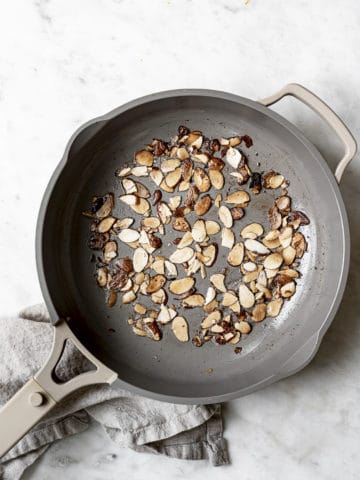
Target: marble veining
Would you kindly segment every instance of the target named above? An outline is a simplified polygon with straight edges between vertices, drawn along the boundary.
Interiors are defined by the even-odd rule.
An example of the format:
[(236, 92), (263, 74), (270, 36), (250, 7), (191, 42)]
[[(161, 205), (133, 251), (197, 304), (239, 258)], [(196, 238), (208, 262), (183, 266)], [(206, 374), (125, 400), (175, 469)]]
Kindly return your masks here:
[[(3, 5), (0, 21), (0, 202), (2, 213), (0, 234), (1, 306), (3, 314), (12, 314), (25, 305), (38, 302), (41, 298), (35, 267), (34, 246), (36, 216), (45, 186), (62, 153), (69, 136), (83, 122), (138, 96), (161, 90), (184, 87), (200, 87), (224, 90), (255, 99), (268, 96), (288, 82), (301, 82), (327, 101), (344, 119), (356, 137), (360, 138), (359, 48), (360, 36), (360, 11), (357, 0), (312, 1), (252, 0), (246, 5), (244, 0), (151, 0), (79, 0), (75, 2), (56, 0), (16, 0)], [(209, 479), (230, 477), (245, 480), (330, 480), (341, 477), (350, 480), (359, 478), (358, 448), (360, 437), (359, 399), (360, 395), (360, 325), (359, 320), (360, 292), (360, 164), (358, 156), (344, 175), (341, 188), (348, 211), (353, 245), (349, 281), (342, 305), (313, 362), (302, 372), (262, 391), (225, 405), (225, 436), (229, 440), (232, 466), (215, 469), (204, 461), (186, 462), (118, 449), (96, 424), (82, 434), (52, 446), (39, 462), (28, 470), (24, 479), (111, 480), (121, 476), (135, 480), (175, 478)], [(284, 100), (276, 109), (300, 127), (334, 167), (341, 154), (341, 148), (329, 129), (313, 114), (292, 100)]]

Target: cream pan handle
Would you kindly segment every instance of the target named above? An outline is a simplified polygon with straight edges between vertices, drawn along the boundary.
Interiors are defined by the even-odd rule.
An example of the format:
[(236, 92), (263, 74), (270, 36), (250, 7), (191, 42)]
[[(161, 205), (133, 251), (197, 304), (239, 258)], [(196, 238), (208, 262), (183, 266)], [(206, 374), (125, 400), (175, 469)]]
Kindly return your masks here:
[[(103, 383), (111, 384), (116, 380), (117, 374), (103, 364), (85, 348), (72, 332), (67, 323), (63, 321), (54, 328), (54, 337), (52, 350), (47, 361), (40, 371), (19, 390), (0, 410), (0, 458), (13, 446), (59, 402), (73, 392), (83, 387)], [(64, 383), (57, 381), (54, 372), (57, 364), (61, 357), (65, 347), (66, 340), (70, 340), (95, 367), (95, 369), (81, 374)]]
[(298, 84), (293, 83), (287, 85), (275, 94), (267, 98), (257, 101), (265, 106), (270, 106), (286, 96), (293, 96), (303, 103), (308, 106), (318, 114), (331, 126), (342, 142), (345, 148), (344, 155), (337, 165), (334, 176), (339, 184), (346, 168), (355, 155), (357, 150), (357, 144), (352, 134), (340, 118), (329, 106), (313, 93), (304, 87)]

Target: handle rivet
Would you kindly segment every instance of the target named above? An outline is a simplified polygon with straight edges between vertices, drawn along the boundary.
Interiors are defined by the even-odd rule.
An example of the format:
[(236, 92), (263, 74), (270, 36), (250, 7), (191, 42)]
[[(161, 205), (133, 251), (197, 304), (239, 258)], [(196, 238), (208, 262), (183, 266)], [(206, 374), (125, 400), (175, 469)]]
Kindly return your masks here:
[(42, 405), (44, 403), (45, 399), (42, 393), (38, 392), (33, 392), (29, 397), (29, 401), (30, 405), (34, 407), (38, 407)]

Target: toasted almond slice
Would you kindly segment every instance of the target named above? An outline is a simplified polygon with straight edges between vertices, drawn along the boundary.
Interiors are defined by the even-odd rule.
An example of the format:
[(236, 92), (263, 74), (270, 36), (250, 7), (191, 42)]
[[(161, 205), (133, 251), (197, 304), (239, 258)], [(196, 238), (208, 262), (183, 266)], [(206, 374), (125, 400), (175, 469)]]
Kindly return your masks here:
[(175, 187), (179, 182), (180, 182), (182, 173), (181, 172), (181, 167), (180, 169), (179, 167), (174, 170), (166, 175), (165, 180), (166, 184), (171, 188)]
[(165, 260), (165, 265), (167, 273), (167, 275), (172, 276), (177, 276), (178, 272), (177, 271), (177, 267), (171, 262), (167, 260)]
[(246, 284), (251, 282), (255, 280), (257, 280), (258, 276), (258, 272), (256, 269), (255, 271), (249, 272), (247, 273), (243, 276), (242, 281)]
[(242, 238), (249, 239), (255, 239), (263, 234), (263, 226), (258, 223), (252, 223), (243, 228), (240, 234)]
[(279, 233), (279, 231), (277, 230), (270, 230), (265, 236), (262, 241), (263, 244), (267, 247), (271, 249), (272, 249), (276, 248), (280, 246)]
[(225, 293), (227, 290), (224, 283), (225, 279), (225, 275), (223, 274), (214, 274), (210, 276), (210, 281), (213, 285), (214, 287), (220, 291)]
[(114, 241), (110, 241), (105, 244), (104, 249), (103, 255), (104, 261), (105, 263), (109, 263), (112, 259), (116, 257), (117, 253), (117, 243)]
[(263, 175), (263, 186), (268, 189), (275, 189), (280, 187), (284, 180), (284, 179), (283, 175), (273, 171), (271, 171)]
[(193, 274), (202, 268), (201, 267), (202, 263), (195, 257), (189, 261), (189, 266), (187, 270), (187, 274), (188, 276)]
[(119, 171), (117, 172), (117, 176), (120, 177), (125, 177), (131, 174), (131, 168), (129, 167), (125, 167), (123, 168)]
[(276, 200), (276, 205), (281, 212), (285, 213), (289, 213), (291, 206), (291, 199), (289, 196), (283, 195), (285, 196), (278, 197)]
[(119, 200), (130, 206), (134, 206), (135, 204), (139, 202), (139, 198), (136, 195), (132, 194), (127, 194), (119, 197)]
[(113, 224), (113, 228), (116, 229), (121, 229), (128, 228), (134, 223), (134, 219), (132, 218), (122, 218), (124, 219), (119, 219)]
[(163, 304), (161, 304), (160, 309), (160, 311), (157, 318), (157, 321), (162, 324), (166, 324), (170, 322), (172, 320), (171, 317), (169, 310), (167, 306)]
[(203, 169), (199, 167), (194, 168), (193, 178), (194, 182), (200, 193), (202, 193), (206, 192), (210, 189), (211, 185), (210, 179), (209, 177)]
[(256, 283), (256, 285), (257, 289), (265, 295), (266, 299), (270, 299), (272, 298), (272, 294), (270, 290), (262, 285), (258, 283)]
[(194, 208), (195, 209), (195, 213), (199, 216), (201, 216), (207, 213), (211, 207), (212, 203), (212, 199), (211, 199), (210, 195), (205, 195), (197, 200), (197, 201)]
[(265, 259), (263, 264), (265, 268), (266, 269), (270, 269), (274, 270), (280, 268), (281, 265), (283, 261), (283, 256), (278, 253), (274, 253), (269, 255), (265, 258)]
[(220, 226), (216, 221), (210, 220), (206, 220), (205, 223), (206, 232), (208, 235), (212, 235), (217, 234), (220, 230)]
[(233, 225), (233, 218), (232, 216), (229, 208), (225, 206), (220, 206), (219, 210), (218, 211), (218, 215), (221, 221), (226, 228), (231, 228)]
[(165, 160), (161, 163), (161, 171), (164, 173), (168, 173), (173, 171), (179, 167), (181, 163), (182, 162), (178, 159), (174, 158), (169, 158), (171, 159)]
[(154, 261), (151, 266), (151, 267), (156, 273), (161, 274), (165, 274), (165, 263), (164, 259), (160, 259), (155, 261)]
[(227, 195), (225, 202), (228, 203), (243, 206), (241, 205), (245, 205), (250, 201), (250, 197), (249, 195), (246, 191), (242, 190), (239, 190)]
[(156, 230), (158, 229), (160, 225), (160, 221), (159, 218), (155, 217), (148, 217), (141, 220), (143, 221), (141, 221), (143, 228), (146, 230)]
[(227, 258), (227, 262), (232, 266), (238, 266), (242, 263), (244, 256), (244, 243), (240, 242), (234, 245), (234, 246), (230, 251)]
[(195, 161), (206, 165), (208, 162), (210, 158), (210, 156), (206, 153), (197, 153), (199, 154), (192, 155), (192, 159)]
[(255, 303), (255, 299), (254, 295), (249, 288), (245, 285), (241, 284), (239, 287), (239, 300), (242, 307), (247, 308), (251, 308), (254, 304)]
[(238, 168), (241, 158), (242, 155), (241, 155), (240, 151), (232, 147), (229, 147), (226, 153), (226, 160), (234, 169)]
[(218, 310), (216, 310), (212, 312), (206, 317), (205, 317), (201, 323), (201, 327), (204, 328), (208, 328), (210, 327), (221, 320), (221, 312)]
[(204, 308), (205, 313), (209, 314), (210, 313), (214, 311), (214, 310), (218, 308), (218, 302), (214, 299), (209, 303), (204, 305), (203, 310)]
[(163, 224), (169, 224), (172, 216), (172, 213), (170, 209), (166, 203), (164, 202), (159, 202), (157, 205), (157, 209), (158, 215), (160, 219)]
[(239, 145), (241, 142), (241, 140), (239, 136), (237, 136), (229, 138), (229, 145), (232, 147)]
[(290, 244), (291, 246), (293, 231), (292, 227), (289, 227), (289, 226), (282, 229), (279, 235), (279, 239), (282, 246), (284, 248), (288, 247)]
[(136, 274), (135, 279), (135, 283), (136, 285), (140, 285), (144, 282), (145, 276), (146, 275), (142, 272), (140, 272)]
[(220, 139), (220, 145), (225, 146), (231, 145), (230, 144), (230, 143), (229, 139), (222, 137)]
[(145, 328), (149, 333), (150, 339), (151, 337), (154, 341), (158, 341), (160, 340), (162, 336), (162, 332), (159, 328), (157, 323), (153, 318), (149, 317), (144, 319), (144, 324)]
[(207, 305), (214, 300), (216, 296), (216, 292), (214, 288), (212, 287), (208, 287), (205, 299), (205, 305)]
[(222, 304), (224, 307), (228, 307), (232, 305), (238, 301), (238, 299), (236, 295), (233, 291), (230, 290), (223, 294)]
[(194, 224), (191, 231), (192, 237), (194, 241), (200, 243), (204, 241), (207, 235), (204, 220), (198, 219)]
[(135, 155), (135, 160), (138, 164), (148, 166), (152, 166), (154, 159), (154, 157), (152, 153), (147, 150), (139, 150)]
[(132, 289), (133, 285), (133, 283), (131, 279), (132, 278), (128, 278), (124, 286), (120, 288), (120, 291), (125, 292), (126, 292)]
[(192, 233), (189, 231), (190, 232), (186, 232), (177, 245), (177, 248), (182, 249), (180, 248), (184, 248), (190, 245), (193, 241)]
[(110, 217), (107, 217), (103, 218), (97, 226), (96, 230), (100, 233), (105, 233), (109, 231), (112, 227), (114, 224), (116, 220), (114, 217), (108, 216)]
[(205, 298), (200, 294), (194, 294), (185, 298), (182, 302), (182, 306), (186, 308), (191, 308), (200, 307), (204, 306), (205, 300)]
[(267, 306), (267, 315), (270, 317), (275, 317), (279, 315), (281, 309), (283, 304), (283, 300), (282, 298), (278, 298), (278, 299), (270, 301)]
[(133, 175), (137, 177), (144, 177), (149, 175), (148, 170), (149, 169), (145, 166), (139, 166), (131, 169), (132, 176)]
[(225, 181), (222, 173), (220, 170), (210, 169), (208, 173), (209, 173), (210, 182), (215, 190), (221, 190), (224, 186)]
[(130, 243), (139, 240), (140, 235), (138, 231), (133, 229), (127, 228), (123, 229), (122, 229), (118, 235), (118, 238), (122, 241), (126, 243)]
[(188, 329), (188, 325), (184, 317), (180, 316), (178, 316), (173, 319), (172, 324), (172, 330), (174, 333), (177, 339), (182, 342), (187, 342), (189, 339)]
[[(235, 335), (233, 332), (227, 332), (225, 333), (224, 334), (224, 338), (227, 343), (231, 343), (232, 339), (236, 336)], [(239, 332), (237, 332), (237, 335), (239, 335)]]
[(216, 258), (217, 258), (218, 250), (217, 244), (211, 244), (209, 245), (203, 249), (203, 253), (206, 258), (208, 259), (203, 262), (207, 267), (211, 267), (215, 262)]
[(190, 182), (186, 181), (181, 181), (178, 187), (179, 192), (187, 191), (190, 187)]
[(267, 278), (266, 274), (264, 270), (261, 270), (258, 272), (257, 283), (265, 287), (267, 287)]
[(282, 217), (276, 205), (272, 205), (269, 209), (268, 214), (269, 221), (272, 230), (276, 230), (280, 228), (282, 223)]
[(175, 217), (173, 221), (172, 226), (174, 230), (184, 232), (191, 231), (191, 228), (188, 222), (185, 218), (181, 217)]
[(161, 188), (162, 190), (167, 192), (170, 193), (174, 192), (174, 187), (170, 187), (166, 182), (166, 179), (165, 179), (161, 182), (160, 186), (160, 190)]
[(160, 288), (157, 292), (154, 292), (151, 296), (152, 301), (157, 304), (162, 304), (166, 303), (167, 299), (167, 295), (164, 289)]
[(245, 271), (249, 272), (253, 272), (257, 270), (257, 265), (255, 263), (248, 261), (250, 262), (247, 262), (243, 263), (242, 267), (243, 267)]
[(252, 320), (256, 322), (260, 322), (264, 320), (266, 316), (267, 311), (267, 307), (265, 303), (258, 303), (254, 308), (251, 316)]
[(193, 249), (189, 247), (185, 247), (185, 248), (175, 250), (169, 257), (169, 261), (176, 264), (180, 264), (186, 262), (188, 262), (194, 255), (194, 251)]
[(287, 298), (291, 297), (295, 292), (296, 290), (296, 286), (294, 281), (291, 281), (287, 283), (280, 288), (280, 293), (282, 297)]
[(170, 198), (169, 201), (169, 207), (172, 211), (176, 210), (179, 206), (181, 202), (181, 196), (179, 195), (180, 196), (175, 196)]
[(149, 259), (149, 256), (147, 252), (141, 247), (139, 247), (135, 249), (133, 257), (133, 265), (134, 271), (138, 273), (143, 271), (147, 264)]
[(133, 183), (135, 183), (136, 191), (136, 195), (139, 197), (144, 198), (148, 198), (150, 197), (150, 193), (147, 187), (141, 183), (137, 181)]
[(303, 235), (299, 232), (298, 232), (294, 234), (291, 245), (296, 251), (296, 258), (302, 258), (303, 255), (307, 248), (307, 243)]
[(160, 169), (158, 168), (152, 168), (152, 169), (150, 172), (150, 177), (158, 187), (161, 183), (164, 177), (164, 176)]
[(291, 245), (283, 249), (282, 253), (283, 259), (284, 257), (284, 262), (286, 265), (290, 265), (294, 260), (296, 255), (296, 250)]
[(96, 279), (98, 286), (103, 288), (104, 287), (107, 285), (108, 277), (108, 271), (106, 267), (99, 267), (97, 270), (96, 275)]
[(260, 242), (256, 240), (252, 239), (246, 239), (245, 242), (245, 248), (250, 251), (253, 252), (260, 254), (266, 254), (270, 253), (269, 249), (266, 247)]
[(179, 148), (178, 148), (176, 153), (177, 157), (181, 160), (185, 160), (185, 159), (189, 158), (189, 154), (185, 147), (181, 147)]
[(124, 178), (121, 183), (122, 183), (122, 185), (126, 194), (132, 194), (137, 192), (137, 188), (135, 183), (136, 182), (129, 178)]
[(201, 278), (204, 279), (207, 277), (207, 273), (206, 266), (203, 264), (201, 264), (200, 270)]
[(246, 321), (239, 321), (241, 322), (236, 322), (234, 325), (235, 329), (239, 331), (242, 334), (249, 334), (251, 330), (251, 325)]
[(241, 337), (241, 333), (240, 332), (236, 332), (233, 337), (232, 337), (228, 343), (232, 344), (236, 344), (240, 341)]
[(216, 333), (222, 333), (224, 332), (224, 328), (220, 325), (218, 324), (214, 324), (210, 329), (211, 332)]
[(132, 329), (132, 330), (135, 334), (139, 336), (146, 337), (147, 335), (146, 331), (137, 327), (133, 326)]
[(184, 182), (190, 182), (193, 174), (193, 164), (192, 160), (188, 159), (186, 159), (182, 162), (181, 166), (182, 178)]
[(218, 208), (220, 207), (220, 204), (222, 200), (222, 196), (219, 192), (219, 194), (217, 194), (214, 201), (214, 205)]
[(231, 249), (234, 245), (235, 240), (235, 236), (232, 230), (229, 228), (224, 227), (222, 230), (222, 241), (221, 245), (224, 247)]
[(146, 199), (142, 198), (138, 198), (138, 202), (134, 205), (130, 205), (133, 210), (137, 213), (141, 215), (143, 215), (147, 214), (150, 210), (150, 208), (151, 208), (149, 203)]
[(122, 298), (122, 302), (123, 304), (127, 304), (132, 302), (136, 299), (136, 295), (133, 290), (130, 290), (123, 294)]
[(153, 277), (151, 277), (148, 285), (146, 291), (149, 295), (159, 290), (164, 286), (166, 282), (166, 278), (164, 275), (158, 274)]
[(225, 164), (220, 158), (212, 157), (211, 158), (209, 161), (208, 166), (210, 170), (217, 170), (221, 171), (224, 168)]
[(277, 273), (280, 275), (285, 275), (291, 278), (299, 278), (300, 276), (299, 272), (293, 269), (288, 268), (284, 268)]
[(169, 285), (169, 289), (171, 293), (178, 295), (180, 295), (184, 293), (189, 291), (194, 285), (195, 283), (195, 279), (191, 277), (185, 277), (183, 278), (171, 281)]
[(134, 311), (137, 313), (142, 315), (146, 313), (147, 310), (145, 306), (139, 303), (138, 303), (134, 305)]

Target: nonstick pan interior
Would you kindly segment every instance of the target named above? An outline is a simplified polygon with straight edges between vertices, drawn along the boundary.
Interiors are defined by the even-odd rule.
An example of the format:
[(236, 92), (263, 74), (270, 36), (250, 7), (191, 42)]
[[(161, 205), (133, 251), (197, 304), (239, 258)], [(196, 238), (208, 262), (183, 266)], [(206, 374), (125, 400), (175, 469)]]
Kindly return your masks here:
[[(290, 356), (330, 320), (341, 295), (346, 275), (347, 225), (341, 198), (330, 171), (318, 153), (291, 125), (276, 114), (249, 100), (217, 92), (195, 91), (176, 91), (152, 96), (109, 114), (96, 133), (88, 140), (85, 135), (71, 148), (67, 159), (53, 177), (40, 216), (38, 239), (38, 263), (43, 292), (54, 323), (59, 318), (69, 318), (70, 326), (92, 353), (118, 373), (125, 386), (140, 393), (161, 399), (180, 402), (208, 402), (228, 399), (251, 391), (259, 383), (275, 374)], [(215, 137), (248, 134), (253, 138), (254, 146), (247, 151), (250, 168), (254, 171), (279, 170), (290, 182), (289, 192), (295, 209), (303, 210), (311, 218), (311, 224), (303, 229), (309, 248), (302, 261), (296, 294), (284, 307), (279, 317), (255, 325), (251, 334), (241, 341), (242, 354), (235, 354), (233, 346), (218, 346), (209, 342), (199, 349), (190, 342), (181, 345), (174, 337), (168, 324), (164, 329), (164, 339), (159, 342), (135, 336), (127, 323), (132, 310), (119, 302), (112, 308), (106, 307), (103, 291), (97, 287), (94, 277), (95, 266), (91, 261), (92, 252), (87, 246), (90, 222), (80, 214), (89, 206), (92, 196), (114, 191), (118, 195), (122, 192), (120, 182), (114, 175), (115, 170), (132, 161), (134, 152), (155, 138), (169, 139), (181, 124), (203, 131), (206, 136)], [(274, 195), (268, 191), (253, 198), (244, 217), (237, 223), (239, 230), (253, 220), (268, 226), (267, 211)], [(199, 312), (187, 309), (184, 313), (193, 333), (199, 323)], [(117, 217), (134, 215), (118, 202), (114, 212)], [(164, 247), (159, 254), (169, 255), (168, 242), (164, 242)], [(120, 256), (131, 253), (121, 246)], [(226, 260), (221, 258), (222, 266), (226, 266)]]

